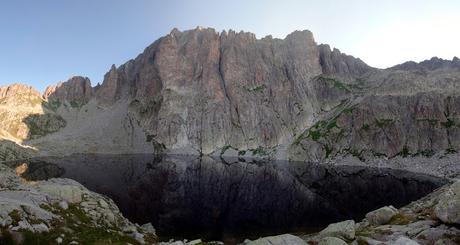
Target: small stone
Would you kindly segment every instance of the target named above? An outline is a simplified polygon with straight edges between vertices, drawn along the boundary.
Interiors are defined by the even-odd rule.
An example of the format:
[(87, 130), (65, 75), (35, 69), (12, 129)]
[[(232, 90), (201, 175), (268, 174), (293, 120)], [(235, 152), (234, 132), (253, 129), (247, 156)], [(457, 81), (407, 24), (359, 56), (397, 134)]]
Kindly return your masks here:
[(43, 223), (39, 223), (41, 224), (36, 224), (32, 225), (33, 230), (36, 232), (40, 233), (45, 232), (49, 232), (49, 228)]
[(116, 218), (114, 214), (110, 212), (108, 212), (104, 214), (105, 220), (106, 220), (108, 224), (114, 224), (116, 222)]
[(19, 230), (25, 230), (34, 231), (33, 227), (31, 226), (29, 222), (25, 221), (19, 221), (18, 224)]
[(196, 245), (202, 243), (202, 240), (200, 239), (195, 239), (197, 240), (193, 240), (187, 243), (189, 245)]
[(26, 214), (31, 215), (33, 215), (33, 211), (31, 206), (25, 205), (23, 205), (22, 208)]
[(99, 201), (99, 205), (103, 208), (109, 208), (109, 206), (107, 202), (102, 199), (100, 200)]
[(141, 228), (145, 231), (152, 234), (156, 234), (156, 230), (155, 229), (151, 223), (147, 223), (141, 226)]
[(63, 238), (59, 237), (57, 239), (56, 237), (56, 241), (59, 245), (60, 244), (63, 242)]
[(135, 226), (133, 225), (126, 225), (122, 227), (122, 231), (126, 233), (130, 233), (137, 232), (137, 230)]
[(320, 238), (321, 237), (333, 237), (342, 238), (347, 240), (351, 240), (355, 238), (355, 222), (352, 220), (348, 220), (342, 222), (331, 224), (326, 228), (319, 233)]
[(142, 244), (145, 244), (144, 235), (136, 231), (137, 232), (133, 232), (132, 235), (132, 237), (137, 241)]
[(294, 245), (306, 245), (307, 243), (300, 238), (289, 234), (285, 234), (283, 235), (266, 237), (255, 240), (247, 243), (247, 245), (283, 245), (287, 244)]
[(60, 208), (65, 209), (63, 210), (67, 210), (69, 206), (67, 202), (65, 201), (60, 201), (62, 202), (58, 202), (60, 203), (58, 204)]
[(0, 227), (7, 227), (11, 225), (12, 223), (12, 218), (10, 216), (6, 216), (4, 219), (3, 217), (1, 221), (0, 219)]
[(346, 245), (348, 244), (344, 241), (338, 238), (334, 237), (324, 237), (326, 238), (322, 238), (318, 244), (319, 245)]
[(391, 219), (393, 217), (397, 214), (398, 214), (398, 210), (392, 206), (386, 206), (368, 213), (366, 215), (366, 219), (368, 220), (369, 224), (374, 225), (374, 226), (387, 224)]
[(79, 244), (77, 241), (72, 241), (68, 244), (74, 245)]

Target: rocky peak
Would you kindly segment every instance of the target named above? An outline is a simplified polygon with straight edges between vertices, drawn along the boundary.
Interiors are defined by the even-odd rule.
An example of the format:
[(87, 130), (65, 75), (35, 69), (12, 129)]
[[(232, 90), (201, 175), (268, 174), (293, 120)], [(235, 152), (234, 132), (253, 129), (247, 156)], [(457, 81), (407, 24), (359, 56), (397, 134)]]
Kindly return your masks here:
[(116, 67), (115, 65), (112, 65), (110, 70), (109, 72), (105, 74), (103, 83), (99, 86), (97, 86), (95, 90), (96, 97), (97, 97), (99, 102), (105, 104), (111, 104), (115, 102), (119, 97), (119, 93), (120, 81), (119, 72)]
[(8, 86), (0, 87), (0, 99), (2, 99), (8, 97), (12, 97), (18, 95), (27, 95), (36, 97), (40, 97), (40, 93), (32, 87), (27, 85), (16, 83)]
[(413, 61), (409, 61), (389, 68), (391, 70), (396, 70), (419, 71), (431, 71), (439, 69), (460, 69), (460, 61), (458, 57), (454, 57), (452, 60), (447, 60), (436, 57), (431, 58), (418, 63)]
[(52, 99), (56, 99), (64, 101), (80, 101), (85, 103), (90, 100), (93, 93), (90, 80), (87, 77), (75, 76), (65, 82), (61, 82), (55, 85), (47, 87), (43, 96), (44, 98), (49, 100)]
[(335, 48), (331, 50), (330, 46), (326, 44), (322, 44), (318, 46), (320, 54), (320, 61), (322, 68), (323, 74), (328, 75), (335, 75), (339, 77), (347, 80), (351, 80), (364, 74), (375, 69), (369, 66), (361, 60), (352, 56), (342, 53), (337, 49)]

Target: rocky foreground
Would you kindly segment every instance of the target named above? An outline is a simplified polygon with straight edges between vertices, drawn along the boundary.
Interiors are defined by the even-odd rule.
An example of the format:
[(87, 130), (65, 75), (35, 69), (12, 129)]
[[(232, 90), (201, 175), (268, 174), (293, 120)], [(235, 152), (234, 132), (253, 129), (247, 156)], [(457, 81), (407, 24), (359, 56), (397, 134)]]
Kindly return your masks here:
[(429, 195), (398, 210), (391, 206), (381, 208), (368, 213), (364, 219), (356, 224), (354, 220), (349, 220), (329, 225), (327, 228), (316, 234), (299, 237), (287, 234), (279, 236), (267, 237), (252, 241), (245, 242), (248, 245), (273, 245), (290, 244), (301, 245), (305, 244), (332, 245), (344, 245), (348, 244), (361, 245), (365, 244), (374, 245), (402, 245), (431, 244), (439, 245), (456, 244), (460, 244), (460, 180), (454, 183), (441, 188)]
[[(23, 169), (19, 167), (14, 170), (4, 165), (0, 165), (0, 225), (1, 229), (0, 244), (45, 244), (156, 244), (158, 240), (153, 227), (149, 224), (141, 226), (132, 223), (122, 216), (118, 208), (111, 199), (96, 193), (92, 192), (73, 180), (56, 178), (45, 181), (30, 182), (19, 177)], [(317, 234), (298, 236), (287, 234), (263, 238), (253, 241), (246, 240), (243, 244), (265, 244), (269, 245), (282, 244), (388, 244), (460, 244), (460, 180), (452, 184), (448, 184), (425, 197), (410, 204), (398, 210), (391, 206), (378, 209), (367, 214), (365, 219), (359, 222), (350, 220), (332, 224)], [(163, 244), (220, 244), (220, 242), (210, 242), (206, 243), (199, 240), (193, 241), (171, 241)]]
[[(68, 179), (51, 179), (47, 181), (28, 182), (18, 177), (14, 171), (8, 167), (0, 164), (0, 244), (136, 244), (155, 243), (157, 239), (154, 228), (148, 224), (141, 226), (129, 222), (120, 212), (112, 200), (99, 194), (90, 191), (75, 181)], [(20, 172), (20, 167), (16, 170)]]

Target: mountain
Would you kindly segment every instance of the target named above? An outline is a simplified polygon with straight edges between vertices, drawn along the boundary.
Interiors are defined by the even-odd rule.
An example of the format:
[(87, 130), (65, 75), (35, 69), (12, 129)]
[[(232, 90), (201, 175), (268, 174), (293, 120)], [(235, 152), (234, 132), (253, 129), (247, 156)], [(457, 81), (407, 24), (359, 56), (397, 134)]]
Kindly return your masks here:
[[(142, 54), (118, 67), (112, 66), (100, 85), (92, 87), (88, 78), (76, 77), (48, 88), (42, 97), (33, 91), (35, 102), (5, 101), (9, 108), (28, 108), (23, 116), (18, 116), (14, 121), (24, 121), (24, 116), (39, 111), (43, 117), (52, 118), (49, 128), (39, 130), (39, 134), (8, 135), (8, 139), (20, 145), (34, 147), (39, 155), (55, 155), (90, 152), (109, 153), (157, 152), (191, 154), (250, 156), (308, 161), (322, 161), (344, 156), (351, 156), (363, 160), (385, 157), (430, 156), (439, 153), (452, 154), (460, 150), (460, 69), (458, 57), (448, 61), (436, 58), (419, 63), (409, 62), (384, 70), (370, 67), (359, 59), (324, 44), (317, 45), (310, 31), (295, 31), (282, 40), (268, 36), (258, 40), (253, 33), (227, 31), (219, 33), (209, 27), (180, 32), (175, 29), (146, 48)], [(8, 132), (11, 124), (2, 122), (1, 129)], [(7, 94), (8, 88), (2, 88), (0, 95)]]

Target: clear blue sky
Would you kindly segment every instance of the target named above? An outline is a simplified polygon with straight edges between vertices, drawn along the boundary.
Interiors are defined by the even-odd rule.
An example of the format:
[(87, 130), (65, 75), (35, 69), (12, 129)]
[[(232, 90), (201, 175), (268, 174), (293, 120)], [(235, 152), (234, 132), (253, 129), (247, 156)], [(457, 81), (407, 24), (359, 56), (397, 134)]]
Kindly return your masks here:
[(460, 1), (455, 0), (433, 1), (412, 0), (400, 1), (338, 0), (334, 1), (282, 0), (235, 0), (229, 1), (199, 0), (64, 0), (6, 0), (0, 2), (0, 86), (15, 82), (27, 83), (43, 91), (46, 85), (53, 84), (74, 75), (89, 76), (93, 85), (102, 81), (104, 73), (114, 64), (119, 65), (136, 56), (148, 45), (158, 38), (170, 32), (175, 26), (181, 30), (194, 28), (198, 26), (213, 27), (220, 31), (224, 29), (244, 30), (256, 33), (259, 38), (269, 34), (277, 37), (283, 37), (296, 29), (310, 29), (319, 43), (328, 43), (344, 52), (359, 57), (372, 66), (383, 68), (408, 60), (418, 61), (435, 56), (450, 59), (454, 56), (460, 56), (460, 36), (458, 26), (460, 22)]

